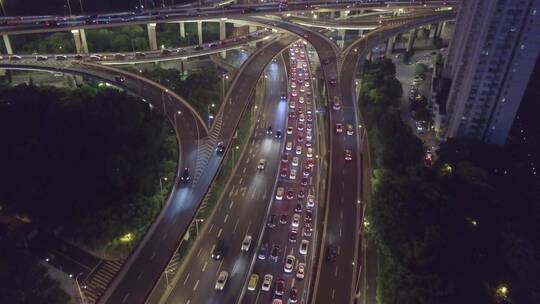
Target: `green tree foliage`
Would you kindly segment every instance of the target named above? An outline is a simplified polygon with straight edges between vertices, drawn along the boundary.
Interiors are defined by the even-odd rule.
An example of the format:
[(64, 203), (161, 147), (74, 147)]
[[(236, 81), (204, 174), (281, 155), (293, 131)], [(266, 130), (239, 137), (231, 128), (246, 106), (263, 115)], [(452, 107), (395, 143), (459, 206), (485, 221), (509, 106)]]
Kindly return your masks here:
[(68, 32), (57, 32), (52, 34), (48, 33), (18, 35), (14, 35), (10, 36), (14, 50), (18, 53), (38, 53), (47, 54), (51, 53), (55, 54), (62, 53), (74, 53), (75, 49), (74, 40), (72, 34)]
[(59, 288), (59, 284), (48, 275), (45, 267), (39, 264), (37, 260), (32, 257), (25, 251), (16, 247), (9, 241), (4, 239), (0, 241), (0, 303), (21, 304), (48, 304), (52, 303), (59, 304), (66, 304), (70, 303), (70, 299), (69, 295)]
[(146, 30), (139, 25), (130, 25), (118, 28), (89, 30), (86, 31), (88, 46), (92, 52), (114, 52), (137, 51), (149, 50), (148, 40), (146, 36)]
[(41, 225), (52, 227), (65, 224), (66, 231), (79, 240), (95, 247), (103, 247), (111, 244), (126, 233), (131, 233), (138, 237), (142, 235), (160, 208), (160, 202), (163, 198), (159, 191), (159, 178), (173, 174), (176, 157), (174, 138), (160, 114), (151, 110), (147, 105), (116, 90), (85, 87), (72, 91), (22, 85), (2, 90), (0, 100), (0, 136), (3, 140), (3, 147), (0, 152), (0, 180), (3, 186), (0, 190), (0, 201), (6, 202), (9, 211), (28, 214)]

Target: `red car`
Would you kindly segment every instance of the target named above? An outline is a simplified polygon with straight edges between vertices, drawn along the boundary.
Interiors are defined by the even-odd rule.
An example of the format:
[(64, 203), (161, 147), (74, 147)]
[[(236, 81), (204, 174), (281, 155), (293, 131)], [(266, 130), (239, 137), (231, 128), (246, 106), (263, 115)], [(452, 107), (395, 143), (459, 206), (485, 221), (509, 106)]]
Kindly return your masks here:
[(350, 161), (352, 160), (352, 154), (351, 150), (346, 149), (344, 153), (345, 160)]

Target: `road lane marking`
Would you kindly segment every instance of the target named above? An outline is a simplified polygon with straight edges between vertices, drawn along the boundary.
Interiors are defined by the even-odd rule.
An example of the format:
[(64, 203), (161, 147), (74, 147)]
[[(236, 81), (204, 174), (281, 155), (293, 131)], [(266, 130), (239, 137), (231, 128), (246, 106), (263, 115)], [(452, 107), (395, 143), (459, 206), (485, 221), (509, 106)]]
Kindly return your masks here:
[(338, 246), (337, 250), (337, 254), (339, 257), (340, 253), (340, 246)]
[(244, 167), (242, 173), (244, 173), (245, 175), (245, 173), (247, 169), (248, 168)]
[(202, 268), (202, 272), (204, 272), (208, 264), (208, 261), (206, 261)]
[(199, 257), (202, 251), (202, 247), (201, 247), (198, 252), (196, 256)]
[(219, 267), (218, 265), (218, 269), (216, 273), (216, 277), (218, 275), (221, 269), (223, 261), (223, 258), (220, 262)]
[(234, 200), (233, 202), (232, 200), (229, 206), (229, 209), (231, 209), (234, 204)]
[(343, 217), (343, 210), (341, 210), (340, 213), (340, 218), (342, 221)]
[(239, 218), (238, 218), (235, 224), (233, 231), (233, 233), (235, 233), (239, 222)]
[(220, 228), (220, 230), (218, 232), (217, 237), (219, 238), (220, 237), (222, 232), (222, 228)]
[(188, 273), (183, 283), (183, 285), (186, 285), (187, 281), (190, 276), (190, 273)]
[(240, 186), (241, 185), (243, 181), (243, 177), (241, 177), (239, 181)]
[(199, 283), (199, 280), (197, 280), (194, 286), (193, 291), (196, 291)]
[(208, 232), (210, 233), (212, 230), (214, 226), (214, 225), (213, 223), (210, 227)]
[(142, 277), (143, 273), (143, 271), (142, 271), (138, 274), (137, 279), (138, 280)]
[(217, 245), (213, 244), (210, 251), (211, 253), (215, 251), (214, 250), (216, 246)]
[(227, 213), (224, 219), (224, 223), (226, 223), (228, 219), (229, 215)]
[(331, 297), (333, 301), (335, 294), (335, 288), (333, 288), (332, 290), (332, 294)]
[(337, 278), (338, 275), (338, 266), (336, 266), (335, 273), (334, 273)]
[(339, 231), (339, 235), (341, 238), (342, 234), (342, 229), (340, 226)]
[(186, 303), (186, 304), (190, 304), (190, 299), (188, 299)]

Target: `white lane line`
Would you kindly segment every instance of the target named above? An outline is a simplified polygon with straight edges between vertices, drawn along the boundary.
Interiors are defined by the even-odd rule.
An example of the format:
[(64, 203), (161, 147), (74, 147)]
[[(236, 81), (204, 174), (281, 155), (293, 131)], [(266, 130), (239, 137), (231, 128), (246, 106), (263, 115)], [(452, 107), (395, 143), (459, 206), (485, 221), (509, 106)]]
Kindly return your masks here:
[(233, 233), (235, 233), (238, 225), (239, 223), (239, 218), (238, 218), (235, 224), (233, 231)]
[(239, 184), (242, 184), (243, 181), (243, 177), (241, 177), (239, 181)]
[(222, 228), (220, 228), (220, 230), (218, 232), (217, 237), (219, 238), (220, 237), (222, 232)]
[(214, 226), (214, 225), (213, 223), (210, 227), (208, 232), (210, 233), (212, 230)]
[(238, 266), (238, 262), (239, 262), (237, 259), (237, 263), (236, 261), (233, 267), (233, 269), (231, 273), (234, 273), (232, 274), (236, 273), (236, 270)]
[(340, 226), (339, 233), (340, 238), (342, 235), (342, 229)]
[(342, 221), (343, 217), (343, 210), (341, 210), (340, 213), (340, 218)]
[(137, 279), (138, 280), (142, 277), (143, 273), (143, 271), (142, 271), (138, 274)]
[(216, 246), (217, 245), (213, 244), (211, 250), (210, 251), (211, 253), (215, 251), (214, 250)]
[(224, 219), (224, 223), (226, 223), (228, 219), (229, 215), (227, 213)]
[(337, 265), (335, 271), (334, 275), (337, 277), (338, 275), (338, 267)]
[(244, 173), (245, 175), (245, 173), (247, 169), (248, 168), (244, 167), (242, 173)]
[(340, 246), (338, 246), (337, 250), (337, 254), (339, 257), (340, 253)]
[(202, 251), (202, 247), (201, 247), (198, 252), (196, 256), (199, 257)]
[(189, 277), (190, 277), (190, 273), (188, 273), (183, 283), (183, 285), (186, 285), (186, 283)]
[(331, 297), (333, 301), (335, 294), (335, 288), (333, 288), (332, 290), (332, 294)]
[(216, 273), (216, 277), (218, 275), (221, 269), (223, 262), (223, 258), (220, 262), (219, 267), (218, 265), (218, 269)]
[(229, 192), (228, 195), (229, 198), (232, 196), (234, 189), (233, 187)]
[(231, 209), (234, 204), (234, 200), (233, 202), (232, 200), (229, 206), (229, 209)]
[(196, 291), (197, 288), (199, 283), (199, 280), (197, 280), (194, 286), (193, 291)]
[(208, 261), (206, 261), (202, 268), (202, 272), (204, 272), (208, 264)]
[(186, 304), (190, 304), (190, 299), (188, 299), (186, 303)]

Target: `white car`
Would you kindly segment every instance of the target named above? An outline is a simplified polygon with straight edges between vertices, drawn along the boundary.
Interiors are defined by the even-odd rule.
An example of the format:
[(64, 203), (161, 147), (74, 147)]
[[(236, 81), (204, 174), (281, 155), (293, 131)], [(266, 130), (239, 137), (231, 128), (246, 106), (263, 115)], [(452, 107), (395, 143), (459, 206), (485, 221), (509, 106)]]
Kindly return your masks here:
[(297, 171), (297, 170), (293, 168), (294, 169), (291, 169), (289, 177), (291, 180), (295, 180), (296, 179)]
[(265, 166), (266, 162), (264, 158), (261, 158), (257, 166), (257, 169), (260, 170), (264, 170), (265, 168)]
[(293, 216), (291, 223), (292, 227), (297, 228), (299, 227), (300, 219), (300, 215), (297, 213), (296, 212)]
[(309, 244), (309, 241), (307, 240), (302, 240), (302, 242), (301, 242), (299, 250), (300, 254), (306, 255), (307, 253), (308, 248)]
[(292, 151), (292, 141), (291, 143), (290, 141), (286, 143), (286, 150), (290, 151), (291, 149)]
[(309, 194), (307, 197), (306, 203), (306, 207), (309, 208), (313, 208), (315, 204), (315, 198), (313, 194)]
[(299, 279), (303, 279), (305, 275), (305, 264), (303, 263), (299, 263), (298, 265), (297, 274), (296, 272), (296, 277)]
[(288, 127), (287, 130), (287, 134), (292, 134), (293, 132), (293, 127)]
[(293, 166), (297, 167), (299, 164), (299, 157), (295, 156), (292, 158), (292, 166)]
[(302, 153), (302, 146), (296, 146), (296, 152), (294, 152), (298, 155), (301, 155)]
[(284, 267), (284, 271), (288, 273), (292, 272), (292, 270), (294, 266), (295, 261), (295, 257), (292, 255), (288, 255), (286, 258), (285, 264)]
[(302, 95), (300, 98), (299, 96), (299, 101), (300, 103), (304, 103), (304, 98)]
[(310, 85), (309, 81), (306, 81), (305, 83), (305, 87), (310, 87)]
[(308, 158), (312, 158), (313, 156), (313, 148), (309, 147), (308, 149), (307, 147), (306, 153), (306, 157)]
[(291, 84), (291, 88), (296, 88), (296, 82), (292, 82)]
[(241, 247), (241, 251), (246, 252), (248, 252), (249, 251), (252, 239), (252, 236), (250, 235), (246, 235), (242, 243)]
[(281, 200), (283, 199), (284, 189), (283, 187), (278, 187), (276, 193), (276, 197), (275, 195), (276, 200)]
[(228, 277), (228, 272), (223, 270), (224, 271), (221, 271), (219, 275), (215, 285), (215, 289), (220, 291), (223, 290), (226, 284)]
[(293, 102), (291, 101), (289, 105), (289, 108), (294, 109), (295, 107), (295, 102)]
[(264, 277), (263, 282), (261, 288), (262, 291), (269, 291), (272, 284), (273, 276), (269, 274), (266, 274)]
[(300, 122), (304, 122), (305, 120), (305, 115), (304, 114), (300, 114), (299, 116), (299, 120)]
[(312, 133), (311, 131), (307, 131), (306, 134), (306, 139), (307, 141), (311, 141), (312, 139)]

